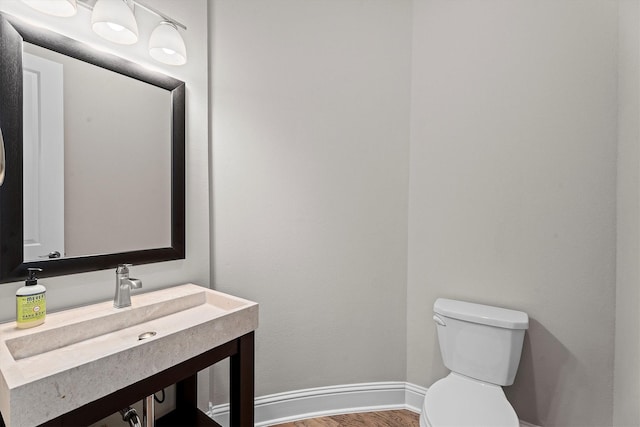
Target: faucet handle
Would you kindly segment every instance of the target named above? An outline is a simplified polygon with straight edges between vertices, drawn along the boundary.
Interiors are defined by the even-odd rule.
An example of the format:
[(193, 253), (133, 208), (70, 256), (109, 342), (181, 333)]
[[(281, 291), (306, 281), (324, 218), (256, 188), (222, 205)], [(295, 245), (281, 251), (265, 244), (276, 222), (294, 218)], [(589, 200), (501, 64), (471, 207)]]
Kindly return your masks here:
[(129, 273), (129, 268), (133, 266), (132, 264), (119, 264), (116, 270), (117, 275), (118, 274), (122, 274)]

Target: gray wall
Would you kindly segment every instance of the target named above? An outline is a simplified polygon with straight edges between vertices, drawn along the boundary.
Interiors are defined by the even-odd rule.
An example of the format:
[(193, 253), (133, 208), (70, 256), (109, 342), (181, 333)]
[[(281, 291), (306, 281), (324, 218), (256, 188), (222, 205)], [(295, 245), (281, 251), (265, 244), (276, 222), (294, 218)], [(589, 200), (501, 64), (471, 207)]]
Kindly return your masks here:
[(612, 423), (614, 346), (617, 82), (617, 2), (605, 1), (418, 0), (414, 1), (410, 195), (409, 200), (408, 345), (407, 381), (427, 386), (444, 374), (430, 311), (436, 297), (449, 297), (505, 306), (526, 311), (531, 317), (519, 374), (507, 394), (521, 419), (543, 426), (604, 426)]
[[(258, 341), (258, 395), (339, 383), (403, 379), (426, 387), (445, 374), (430, 317), (434, 298), (445, 296), (526, 310), (531, 316), (519, 377), (506, 393), (523, 420), (542, 425), (597, 426), (613, 424), (616, 215), (616, 183), (618, 3), (604, 0), (572, 2), (544, 1), (308, 1), (215, 1), (211, 10), (211, 52), (213, 64), (214, 278), (216, 288), (260, 301), (262, 313)], [(637, 393), (637, 375), (616, 389), (620, 420), (635, 420), (623, 414), (629, 388)], [(621, 308), (636, 323), (626, 335), (637, 333), (637, 310)], [(406, 372), (397, 372), (404, 363), (401, 333), (406, 326)], [(631, 276), (625, 290), (633, 297), (637, 283)], [(408, 262), (408, 278), (403, 285), (403, 256)], [(637, 164), (629, 167), (629, 174), (637, 174)]]
[(618, 86), (619, 108), (618, 165), (617, 188), (617, 252), (615, 357), (614, 424), (619, 426), (640, 425), (640, 363), (640, 314), (638, 308), (640, 304), (640, 230), (639, 226), (640, 210), (640, 154), (639, 150), (640, 134), (640, 10), (638, 0), (620, 0), (619, 5), (619, 82)]
[(328, 385), (403, 379), (405, 374), (406, 252), (410, 47), (410, 1), (353, 0), (256, 0), (228, 1), (212, 1), (211, 14), (213, 169), (213, 275), (215, 288), (260, 302), (260, 325), (257, 335), (257, 395)]

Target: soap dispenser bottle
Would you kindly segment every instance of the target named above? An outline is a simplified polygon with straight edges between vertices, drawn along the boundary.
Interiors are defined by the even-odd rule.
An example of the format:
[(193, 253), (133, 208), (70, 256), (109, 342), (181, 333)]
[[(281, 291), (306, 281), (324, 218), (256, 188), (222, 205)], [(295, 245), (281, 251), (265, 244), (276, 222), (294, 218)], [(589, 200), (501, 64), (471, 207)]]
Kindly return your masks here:
[(46, 312), (46, 289), (43, 285), (39, 285), (36, 273), (43, 271), (39, 268), (28, 268), (28, 277), (25, 282), (25, 286), (21, 287), (16, 293), (16, 322), (18, 328), (31, 328), (43, 324), (45, 320)]

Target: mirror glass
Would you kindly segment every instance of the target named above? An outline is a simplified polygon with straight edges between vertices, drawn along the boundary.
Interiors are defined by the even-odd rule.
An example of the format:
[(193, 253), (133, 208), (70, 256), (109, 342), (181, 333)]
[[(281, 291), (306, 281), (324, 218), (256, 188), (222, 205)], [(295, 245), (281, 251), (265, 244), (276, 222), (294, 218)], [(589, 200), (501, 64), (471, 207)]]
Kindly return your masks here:
[(0, 187), (0, 283), (25, 279), (27, 267), (43, 268), (40, 277), (45, 277), (113, 268), (122, 263), (144, 264), (185, 258), (185, 84), (181, 81), (39, 27), (32, 26), (16, 18), (0, 14), (0, 129), (4, 142), (6, 165), (4, 182)]
[(24, 261), (34, 261), (40, 259), (94, 255), (171, 246), (171, 93), (167, 90), (29, 43), (23, 43), (23, 77), (24, 129), (23, 133), (24, 189)]

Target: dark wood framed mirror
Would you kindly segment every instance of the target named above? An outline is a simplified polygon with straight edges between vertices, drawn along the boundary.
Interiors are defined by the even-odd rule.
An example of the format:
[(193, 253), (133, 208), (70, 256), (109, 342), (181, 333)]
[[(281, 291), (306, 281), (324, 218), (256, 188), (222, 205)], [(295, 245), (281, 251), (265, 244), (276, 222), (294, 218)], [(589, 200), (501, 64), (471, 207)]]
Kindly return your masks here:
[[(0, 128), (4, 145), (6, 166), (4, 183), (0, 187), (0, 283), (16, 281), (26, 278), (26, 269), (32, 267), (43, 268), (42, 277), (54, 276), (112, 268), (121, 263), (144, 264), (185, 258), (185, 83), (113, 55), (99, 51), (77, 41), (47, 30), (29, 25), (14, 17), (0, 14), (0, 50), (2, 57), (0, 64)], [(27, 44), (87, 64), (101, 72), (113, 73), (117, 78), (142, 84), (146, 88), (159, 89), (167, 99), (166, 112), (158, 119), (167, 133), (167, 144), (159, 144), (158, 152), (166, 152), (167, 178), (162, 183), (166, 208), (164, 233), (168, 236), (158, 244), (145, 244), (104, 249), (91, 247), (79, 252), (70, 254), (64, 251), (59, 258), (25, 258), (25, 193), (24, 160), (26, 155), (23, 145), (25, 135), (24, 120), (23, 53)], [(132, 165), (119, 162), (139, 149), (125, 146), (121, 148), (102, 147), (103, 152), (95, 148), (95, 166), (104, 163), (117, 174), (125, 177), (125, 182), (103, 192), (116, 198), (102, 209), (104, 217), (95, 223), (86, 220), (93, 218), (90, 208), (98, 203), (85, 194), (74, 203), (86, 207), (83, 220), (89, 224), (85, 229), (103, 229), (105, 241), (119, 228), (134, 230), (139, 227), (127, 223), (129, 216), (141, 206), (145, 206), (147, 196), (159, 192), (156, 184), (151, 188), (144, 187), (144, 181), (132, 183), (131, 188), (138, 188), (138, 204), (121, 200), (118, 196), (130, 191), (127, 179), (136, 177), (136, 169), (147, 170), (154, 158), (149, 151)], [(153, 126), (149, 111), (145, 109), (130, 115), (143, 131)], [(118, 150), (113, 163), (104, 158), (103, 153)], [(65, 183), (65, 222), (70, 215)], [(95, 189), (103, 187), (102, 182), (91, 182)], [(145, 98), (130, 94), (123, 104), (128, 104), (127, 99)], [(103, 105), (103, 101), (93, 99), (92, 105)], [(109, 87), (100, 81), (94, 81), (93, 85)], [(111, 115), (109, 110), (103, 111), (101, 117)], [(154, 218), (153, 214), (143, 214), (143, 218)], [(100, 237), (92, 237), (85, 240), (100, 241)], [(119, 122), (108, 126), (119, 128)], [(85, 136), (83, 142), (93, 139)], [(107, 132), (101, 129), (96, 135)], [(81, 178), (85, 181), (94, 179)]]

